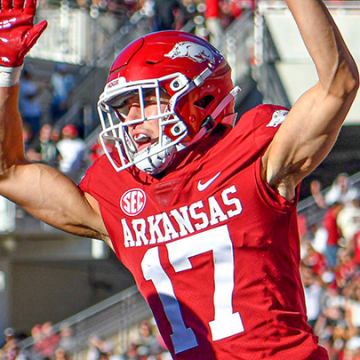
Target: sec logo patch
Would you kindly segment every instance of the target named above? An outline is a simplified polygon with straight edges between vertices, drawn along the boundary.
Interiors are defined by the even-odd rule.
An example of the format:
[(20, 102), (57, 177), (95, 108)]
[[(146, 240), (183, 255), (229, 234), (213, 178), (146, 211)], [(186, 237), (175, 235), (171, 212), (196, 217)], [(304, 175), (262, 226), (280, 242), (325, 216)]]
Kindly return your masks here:
[(133, 189), (126, 191), (122, 196), (120, 200), (120, 206), (124, 213), (129, 216), (135, 216), (139, 214), (144, 208), (146, 203), (146, 196), (145, 192), (141, 189)]

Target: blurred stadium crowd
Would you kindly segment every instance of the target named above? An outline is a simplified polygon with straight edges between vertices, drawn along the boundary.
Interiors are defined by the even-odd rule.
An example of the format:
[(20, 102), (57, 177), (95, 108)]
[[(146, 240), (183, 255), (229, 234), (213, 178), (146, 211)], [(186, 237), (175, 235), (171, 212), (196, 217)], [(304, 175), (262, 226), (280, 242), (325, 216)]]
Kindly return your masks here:
[(325, 192), (320, 190), (321, 184), (315, 180), (311, 182), (311, 193), (319, 209), (322, 213), (321, 221), (307, 226), (304, 218), (300, 216), (300, 229), (303, 228), (301, 240), (302, 254), (301, 270), (303, 281), (307, 306), (309, 323), (313, 328), (320, 341), (327, 349), (331, 359), (348, 360), (355, 360), (360, 359), (360, 210), (359, 201), (360, 192), (356, 185), (352, 183), (346, 173), (338, 175), (331, 186)]
[[(77, 339), (73, 336), (71, 327), (63, 326), (59, 333), (54, 333), (51, 321), (43, 324), (34, 326), (31, 331), (31, 335), (34, 340), (34, 344), (31, 350), (23, 349), (17, 344), (25, 335), (16, 333), (14, 329), (10, 328), (5, 329), (6, 342), (0, 350), (0, 359), (15, 360), (66, 360), (78, 358), (72, 354)], [(113, 341), (108, 339), (104, 340), (99, 338), (96, 334), (89, 336), (88, 340), (87, 349), (81, 357), (83, 360), (170, 360), (171, 358), (161, 338), (158, 334), (155, 327), (151, 321), (142, 321), (132, 336), (128, 346), (124, 349), (120, 349)]]

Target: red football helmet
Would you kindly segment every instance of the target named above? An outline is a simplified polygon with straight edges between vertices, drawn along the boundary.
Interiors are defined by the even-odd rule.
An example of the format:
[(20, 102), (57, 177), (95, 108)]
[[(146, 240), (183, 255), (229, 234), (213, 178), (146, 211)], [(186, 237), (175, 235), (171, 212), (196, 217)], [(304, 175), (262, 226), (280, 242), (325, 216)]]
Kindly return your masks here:
[[(117, 172), (135, 164), (141, 170), (151, 174), (156, 174), (164, 170), (171, 161), (176, 152), (204, 137), (220, 123), (225, 115), (234, 113), (234, 96), (240, 89), (233, 87), (230, 68), (222, 55), (206, 41), (191, 34), (179, 31), (163, 31), (146, 35), (133, 42), (121, 51), (111, 67), (105, 88), (99, 99), (98, 108), (103, 130), (100, 134), (100, 140), (108, 157)], [(145, 121), (158, 119), (159, 131), (159, 140), (141, 151), (137, 151), (133, 140), (127, 128)], [(137, 96), (141, 109), (141, 117), (135, 120), (126, 120), (128, 108), (127, 99)], [(145, 98), (150, 95), (157, 100), (157, 116), (145, 117)], [(106, 146), (106, 140), (114, 140), (119, 154), (120, 161), (113, 159)], [(162, 105), (164, 96), (169, 99), (165, 111)]]

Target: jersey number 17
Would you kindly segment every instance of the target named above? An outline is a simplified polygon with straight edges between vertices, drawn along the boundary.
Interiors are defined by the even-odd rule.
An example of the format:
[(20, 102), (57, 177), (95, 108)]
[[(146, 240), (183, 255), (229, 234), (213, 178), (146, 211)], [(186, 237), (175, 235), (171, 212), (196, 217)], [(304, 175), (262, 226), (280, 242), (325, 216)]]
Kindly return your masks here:
[[(239, 312), (233, 313), (232, 299), (234, 284), (234, 266), (233, 247), (227, 225), (224, 225), (166, 244), (170, 263), (176, 272), (192, 269), (190, 258), (207, 252), (212, 252), (214, 267), (214, 280), (215, 288), (213, 296), (214, 312), (214, 320), (209, 322), (212, 338), (215, 341), (240, 333), (244, 331), (243, 323)], [(193, 329), (185, 326), (179, 302), (176, 298), (171, 280), (161, 265), (158, 247), (153, 247), (146, 252), (141, 263), (144, 279), (152, 281), (161, 301), (166, 316), (172, 329), (171, 340), (173, 344), (175, 353), (179, 353), (197, 346), (198, 343)]]

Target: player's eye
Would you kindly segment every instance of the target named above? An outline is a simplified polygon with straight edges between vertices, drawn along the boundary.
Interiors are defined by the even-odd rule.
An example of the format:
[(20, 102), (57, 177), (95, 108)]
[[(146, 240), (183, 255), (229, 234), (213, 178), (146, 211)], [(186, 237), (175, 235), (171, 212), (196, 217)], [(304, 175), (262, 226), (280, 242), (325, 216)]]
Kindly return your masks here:
[(146, 99), (144, 99), (144, 103), (145, 107), (151, 105), (156, 105), (157, 103), (156, 99), (148, 98)]
[(111, 101), (109, 104), (113, 109), (120, 119), (121, 120), (125, 120), (128, 115), (129, 112), (132, 105), (133, 106), (137, 104), (135, 103), (139, 103), (139, 99), (137, 95), (136, 96), (132, 93), (124, 95), (123, 95), (113, 99)]
[(119, 106), (113, 106), (113, 108), (117, 115), (119, 116), (120, 120), (125, 120), (129, 112), (129, 106), (127, 102), (122, 102), (124, 103), (117, 105)]

